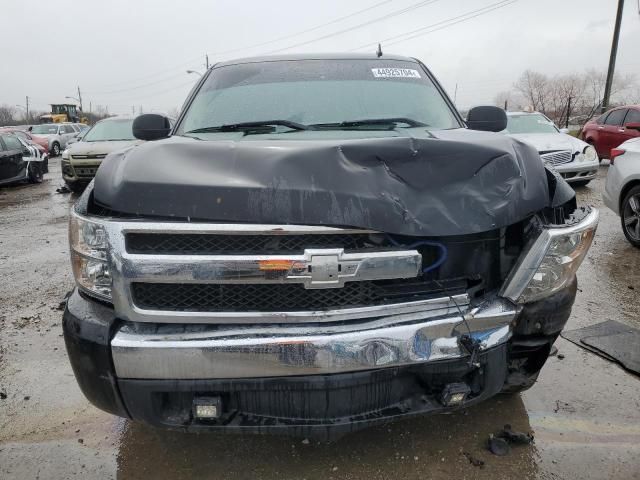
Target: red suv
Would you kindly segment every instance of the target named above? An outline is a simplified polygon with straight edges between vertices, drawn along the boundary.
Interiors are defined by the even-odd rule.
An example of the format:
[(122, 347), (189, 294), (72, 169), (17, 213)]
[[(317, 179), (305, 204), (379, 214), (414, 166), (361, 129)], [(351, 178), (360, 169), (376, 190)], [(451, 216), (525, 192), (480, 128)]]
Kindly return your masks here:
[(611, 149), (618, 147), (620, 144), (632, 138), (640, 137), (640, 105), (631, 105), (612, 109), (603, 114), (595, 120), (592, 120), (585, 124), (581, 133), (581, 138), (588, 143), (594, 146), (598, 154), (599, 158), (609, 158)]

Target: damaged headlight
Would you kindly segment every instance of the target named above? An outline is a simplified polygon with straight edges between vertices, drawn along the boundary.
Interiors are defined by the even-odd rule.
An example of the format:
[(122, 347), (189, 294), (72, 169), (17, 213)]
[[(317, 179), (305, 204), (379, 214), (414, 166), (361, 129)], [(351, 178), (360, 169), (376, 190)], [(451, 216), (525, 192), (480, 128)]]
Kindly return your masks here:
[(586, 146), (583, 151), (582, 153), (578, 153), (576, 156), (576, 161), (584, 161), (589, 162), (598, 161), (598, 156), (596, 151), (594, 147), (592, 146)]
[(521, 259), (506, 282), (500, 295), (518, 303), (526, 303), (538, 300), (557, 292), (569, 284), (589, 249), (596, 231), (599, 215), (597, 210), (593, 209), (576, 224), (567, 227), (547, 228), (543, 229), (535, 241)]
[(111, 300), (111, 278), (107, 255), (108, 245), (106, 231), (103, 225), (98, 222), (84, 218), (72, 211), (69, 226), (69, 236), (71, 255), (71, 262), (74, 275), (78, 287), (87, 293), (103, 300)]

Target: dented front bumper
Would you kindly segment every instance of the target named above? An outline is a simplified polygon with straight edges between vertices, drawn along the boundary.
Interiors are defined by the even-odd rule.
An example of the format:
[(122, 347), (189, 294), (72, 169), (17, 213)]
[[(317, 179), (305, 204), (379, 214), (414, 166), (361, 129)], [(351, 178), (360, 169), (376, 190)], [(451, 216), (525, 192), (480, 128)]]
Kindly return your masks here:
[(345, 373), (363, 370), (404, 366), (467, 357), (469, 353), (459, 340), (465, 335), (476, 341), (480, 352), (505, 343), (509, 339), (518, 308), (507, 300), (495, 298), (469, 310), (467, 294), (428, 300), (425, 310), (407, 314), (386, 316), (342, 324), (229, 326), (175, 325), (158, 327), (154, 325), (125, 324), (116, 331), (111, 344), (116, 375), (120, 378), (151, 379), (253, 378)]

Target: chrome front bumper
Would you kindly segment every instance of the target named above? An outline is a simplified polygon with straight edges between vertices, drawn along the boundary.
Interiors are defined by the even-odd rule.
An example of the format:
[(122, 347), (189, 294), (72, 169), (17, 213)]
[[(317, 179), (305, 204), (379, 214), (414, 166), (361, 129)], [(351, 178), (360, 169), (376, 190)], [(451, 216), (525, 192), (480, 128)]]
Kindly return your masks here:
[(117, 331), (111, 343), (113, 361), (117, 377), (131, 379), (197, 379), (254, 378), (343, 373), (380, 368), (402, 366), (465, 357), (470, 354), (460, 342), (461, 336), (467, 335), (477, 341), (481, 351), (503, 344), (510, 338), (514, 321), (520, 310), (506, 299), (496, 298), (470, 309), (467, 294), (431, 300), (428, 310), (381, 317), (353, 323), (342, 324), (237, 326), (193, 325), (182, 326), (126, 324)]
[(570, 183), (572, 182), (590, 180), (596, 177), (600, 163), (597, 160), (592, 162), (572, 162), (550, 167), (562, 175), (565, 180)]

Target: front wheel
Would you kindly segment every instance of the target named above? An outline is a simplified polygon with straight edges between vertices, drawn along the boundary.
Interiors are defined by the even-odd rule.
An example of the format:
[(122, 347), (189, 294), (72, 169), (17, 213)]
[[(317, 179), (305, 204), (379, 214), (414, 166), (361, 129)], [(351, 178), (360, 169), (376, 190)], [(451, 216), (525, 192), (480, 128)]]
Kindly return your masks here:
[(623, 200), (621, 207), (621, 221), (623, 232), (630, 243), (635, 247), (640, 248), (640, 184), (630, 189)]
[(28, 169), (28, 179), (30, 183), (42, 183), (43, 179), (43, 174), (42, 167), (40, 162), (30, 162)]
[(59, 143), (55, 142), (54, 142), (52, 146), (52, 154), (55, 158), (56, 157), (60, 155), (60, 147)]

